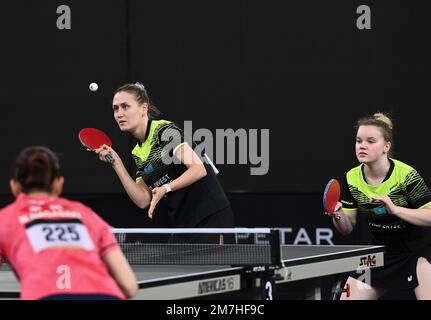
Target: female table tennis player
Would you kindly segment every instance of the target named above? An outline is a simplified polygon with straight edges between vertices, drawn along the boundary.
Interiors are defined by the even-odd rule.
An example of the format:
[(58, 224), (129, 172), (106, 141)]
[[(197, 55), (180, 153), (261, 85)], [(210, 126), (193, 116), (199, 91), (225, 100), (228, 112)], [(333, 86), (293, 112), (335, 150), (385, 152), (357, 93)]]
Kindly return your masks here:
[[(146, 90), (141, 83), (123, 85), (115, 93), (112, 104), (115, 119), (121, 131), (129, 132), (137, 139), (137, 143), (132, 152), (137, 168), (135, 179), (131, 178), (119, 156), (111, 147), (105, 146), (96, 150), (101, 160), (106, 162), (106, 154), (112, 154), (115, 160), (112, 165), (115, 171), (129, 196), (136, 205), (141, 208), (148, 208), (148, 215), (151, 219), (158, 202), (162, 199), (166, 201), (170, 223), (169, 227), (182, 227), (186, 228), (199, 227), (233, 227), (233, 216), (230, 204), (211, 166), (201, 160), (189, 144), (185, 140), (183, 131), (171, 121), (155, 119), (160, 113), (155, 106), (151, 103)], [(174, 157), (180, 161), (175, 161)]]
[[(342, 189), (341, 203), (337, 204), (336, 209), (340, 219), (333, 219), (335, 227), (343, 234), (349, 234), (355, 226), (358, 212), (365, 215), (368, 219), (368, 224), (376, 244), (382, 244), (386, 246), (384, 266), (379, 268), (371, 269), (371, 284), (363, 284), (353, 275), (347, 279), (347, 283), (350, 287), (350, 299), (376, 299), (389, 290), (395, 290), (403, 288), (414, 290), (417, 299), (431, 299), (431, 230), (427, 227), (431, 226), (431, 192), (424, 180), (414, 168), (390, 157), (392, 142), (392, 122), (385, 114), (377, 113), (370, 117), (360, 119), (357, 123), (356, 146), (356, 155), (360, 165), (347, 172)], [(342, 294), (341, 299), (347, 299), (346, 295)]]
[(30, 147), (21, 151), (15, 162), (13, 178), (10, 182), (12, 192), (16, 197), (15, 201), (0, 211), (0, 255), (6, 258), (21, 284), (21, 299), (121, 299), (133, 297), (137, 291), (137, 281), (131, 268), (120, 249), (114, 236), (105, 222), (89, 208), (78, 202), (68, 200), (60, 197), (64, 180), (60, 175), (60, 168), (58, 159), (52, 151), (44, 147)]

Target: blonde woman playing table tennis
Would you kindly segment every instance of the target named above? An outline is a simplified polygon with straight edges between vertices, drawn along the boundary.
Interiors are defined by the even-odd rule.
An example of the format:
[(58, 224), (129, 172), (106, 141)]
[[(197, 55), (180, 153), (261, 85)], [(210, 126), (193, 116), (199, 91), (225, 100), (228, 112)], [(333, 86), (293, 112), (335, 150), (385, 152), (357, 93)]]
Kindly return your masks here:
[(356, 155), (360, 165), (347, 172), (342, 188), (341, 202), (336, 205), (337, 215), (342, 218), (333, 220), (336, 229), (343, 234), (348, 234), (355, 228), (357, 215), (361, 214), (365, 216), (375, 244), (382, 244), (386, 246), (384, 266), (371, 269), (370, 283), (364, 283), (360, 281), (361, 273), (351, 274), (347, 281), (350, 288), (350, 298), (343, 294), (341, 299), (377, 299), (389, 290), (398, 290), (404, 288), (414, 290), (417, 299), (431, 299), (431, 220), (431, 191), (421, 176), (413, 167), (390, 157), (393, 142), (392, 133), (393, 123), (387, 116), (381, 113), (377, 113), (370, 117), (360, 119), (357, 123), (356, 146)]

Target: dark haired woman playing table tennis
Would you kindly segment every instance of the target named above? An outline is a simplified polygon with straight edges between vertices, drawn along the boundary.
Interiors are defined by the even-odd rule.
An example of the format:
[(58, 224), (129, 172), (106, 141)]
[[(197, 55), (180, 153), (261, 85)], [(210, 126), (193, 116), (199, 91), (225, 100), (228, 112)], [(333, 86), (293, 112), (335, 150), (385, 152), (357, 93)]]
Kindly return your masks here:
[(13, 203), (0, 210), (0, 258), (5, 257), (17, 276), (21, 286), (21, 299), (54, 299), (69, 300), (80, 299), (115, 300), (133, 297), (137, 292), (137, 281), (132, 271), (107, 223), (89, 208), (78, 202), (59, 197), (62, 189), (64, 179), (60, 175), (60, 167), (57, 156), (50, 150), (44, 147), (28, 147), (21, 152), (15, 162), (13, 178), (10, 182), (12, 193), (17, 197)]
[(424, 180), (414, 168), (402, 162), (389, 157), (393, 141), (392, 136), (392, 122), (385, 114), (378, 113), (368, 118), (360, 119), (357, 124), (356, 145), (356, 157), (361, 164), (347, 172), (342, 190), (341, 203), (337, 204), (336, 209), (340, 219), (333, 219), (335, 227), (343, 234), (349, 234), (355, 226), (358, 212), (365, 215), (375, 243), (386, 246), (384, 266), (371, 269), (371, 283), (365, 284), (356, 279), (361, 274), (353, 274), (347, 281), (350, 287), (350, 298), (343, 294), (341, 299), (377, 299), (387, 291), (405, 288), (413, 290), (418, 299), (431, 299), (431, 229), (427, 228), (431, 225), (431, 192)]
[(129, 132), (137, 139), (137, 143), (132, 152), (137, 169), (134, 179), (130, 176), (118, 154), (111, 147), (105, 146), (96, 150), (101, 160), (106, 162), (105, 156), (109, 153), (116, 159), (112, 165), (128, 195), (139, 208), (148, 208), (148, 215), (151, 219), (159, 201), (165, 201), (168, 209), (169, 223), (168, 227), (181, 227), (185, 228), (200, 227), (233, 227), (233, 216), (230, 204), (224, 192), (212, 167), (200, 158), (185, 140), (184, 133), (177, 125), (170, 121), (157, 119), (160, 113), (155, 106), (151, 103), (146, 90), (141, 83), (123, 85), (116, 92), (113, 98), (113, 107), (114, 117), (121, 131)]

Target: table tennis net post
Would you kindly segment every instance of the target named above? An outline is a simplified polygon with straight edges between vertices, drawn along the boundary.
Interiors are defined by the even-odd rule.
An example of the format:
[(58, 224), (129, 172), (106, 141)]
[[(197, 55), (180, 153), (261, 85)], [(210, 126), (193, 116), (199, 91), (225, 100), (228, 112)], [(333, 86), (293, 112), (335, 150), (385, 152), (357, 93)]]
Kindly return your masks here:
[(111, 229), (115, 236), (122, 250), (130, 264), (135, 265), (236, 265), (247, 266), (262, 265), (275, 266), (280, 264), (280, 238), (279, 231), (266, 228), (225, 228), (211, 229), (207, 228), (193, 229), (164, 229), (142, 228), (140, 229)]

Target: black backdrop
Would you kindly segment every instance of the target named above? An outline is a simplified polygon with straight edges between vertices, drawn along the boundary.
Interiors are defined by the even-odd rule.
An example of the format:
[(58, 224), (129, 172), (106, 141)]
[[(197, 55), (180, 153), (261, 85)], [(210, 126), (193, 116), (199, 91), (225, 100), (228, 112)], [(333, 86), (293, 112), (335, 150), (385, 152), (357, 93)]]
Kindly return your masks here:
[[(251, 176), (247, 165), (221, 165), (221, 178), (227, 190), (299, 192), (318, 192), (331, 176), (341, 177), (346, 170), (355, 164), (353, 127), (356, 119), (380, 110), (387, 112), (395, 119), (396, 156), (413, 165), (428, 178), (431, 174), (423, 145), (426, 145), (427, 119), (423, 116), (430, 104), (427, 87), (430, 70), (428, 36), (430, 32), (430, 25), (425, 4), (417, 1), (382, 1), (365, 3), (357, 1), (197, 1), (177, 2), (168, 6), (165, 2), (131, 1), (131, 75), (133, 79), (144, 79), (163, 111), (176, 121), (193, 120), (194, 128), (205, 127), (214, 131), (218, 128), (270, 128), (270, 171), (265, 176)], [(356, 8), (361, 4), (369, 4), (372, 14), (372, 30), (358, 30), (356, 26)]]
[[(128, 150), (128, 139), (119, 135), (114, 125), (110, 110), (110, 99), (109, 92), (116, 86), (126, 81), (127, 77), (126, 32), (126, 10), (124, 2), (120, 1), (99, 1), (86, 2), (76, 1), (67, 3), (56, 1), (25, 1), (4, 3), (0, 12), (0, 24), (2, 47), (0, 63), (2, 84), (0, 94), (3, 107), (1, 133), (3, 150), (0, 162), (0, 191), (6, 194), (12, 161), (22, 147), (36, 144), (45, 145), (58, 152), (62, 161), (66, 180), (65, 193), (90, 193), (121, 192), (120, 185), (112, 178), (110, 170), (99, 163), (91, 155), (84, 152), (77, 139), (78, 130), (83, 127), (98, 127), (107, 131), (121, 152)], [(71, 30), (57, 30), (57, 7), (62, 4), (68, 4), (71, 9)], [(99, 82), (103, 90), (94, 93), (89, 91), (88, 86), (92, 81)]]
[[(19, 149), (26, 145), (43, 144), (53, 148), (61, 155), (67, 180), (65, 191), (69, 194), (122, 192), (121, 187), (109, 169), (81, 149), (75, 135), (81, 127), (92, 126), (102, 128), (110, 134), (116, 147), (132, 171), (129, 151), (133, 143), (128, 136), (119, 132), (113, 120), (110, 105), (113, 89), (126, 81), (141, 81), (146, 85), (155, 102), (168, 118), (178, 122), (193, 121), (193, 129), (206, 128), (214, 133), (216, 129), (269, 129), (269, 173), (262, 176), (249, 175), (252, 164), (219, 164), (221, 180), (227, 191), (278, 192), (319, 192), (330, 177), (339, 177), (354, 164), (354, 123), (357, 118), (379, 110), (389, 112), (395, 121), (397, 157), (417, 167), (427, 179), (431, 175), (427, 153), (428, 112), (430, 103), (428, 88), (430, 69), (430, 22), (424, 2), (418, 1), (257, 1), (143, 1), (139, 0), (119, 1), (61, 2), (51, 0), (42, 2), (26, 1), (4, 3), (0, 14), (2, 89), (0, 93), (3, 107), (1, 131), (3, 150), (0, 160), (0, 192), (6, 194), (10, 164)], [(356, 26), (356, 9), (362, 3), (371, 7), (372, 30), (358, 30)], [(72, 30), (58, 30), (56, 26), (56, 9), (62, 3), (71, 8)], [(100, 85), (99, 92), (89, 92), (88, 84), (94, 81)]]

